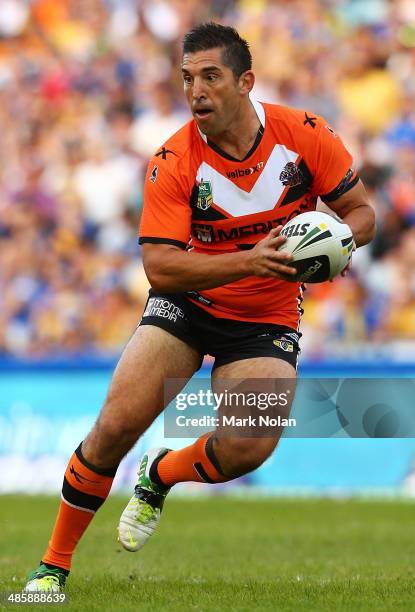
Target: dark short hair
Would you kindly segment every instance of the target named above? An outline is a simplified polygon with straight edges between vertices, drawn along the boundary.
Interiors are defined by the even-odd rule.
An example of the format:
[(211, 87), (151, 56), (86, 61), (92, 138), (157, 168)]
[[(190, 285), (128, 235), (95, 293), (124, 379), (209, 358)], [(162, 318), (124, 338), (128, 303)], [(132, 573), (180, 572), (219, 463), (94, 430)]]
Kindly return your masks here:
[(240, 37), (239, 33), (233, 27), (225, 26), (212, 22), (208, 22), (196, 26), (185, 35), (183, 41), (183, 54), (188, 53), (194, 53), (215, 48), (223, 48), (223, 53), (222, 58), (225, 65), (229, 67), (237, 79), (244, 72), (251, 69), (252, 65), (252, 58), (247, 41)]

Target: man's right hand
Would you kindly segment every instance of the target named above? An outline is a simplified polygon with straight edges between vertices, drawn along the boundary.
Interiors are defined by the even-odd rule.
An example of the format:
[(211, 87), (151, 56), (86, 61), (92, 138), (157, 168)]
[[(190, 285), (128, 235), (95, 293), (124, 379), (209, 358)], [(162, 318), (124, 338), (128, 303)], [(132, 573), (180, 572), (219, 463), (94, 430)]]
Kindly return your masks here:
[(287, 238), (280, 233), (283, 226), (281, 225), (274, 229), (263, 239), (256, 244), (255, 247), (248, 251), (250, 259), (249, 264), (252, 271), (252, 275), (262, 277), (272, 277), (294, 282), (296, 273), (296, 269), (286, 264), (293, 260), (293, 256), (284, 250), (278, 251), (279, 247), (286, 242)]

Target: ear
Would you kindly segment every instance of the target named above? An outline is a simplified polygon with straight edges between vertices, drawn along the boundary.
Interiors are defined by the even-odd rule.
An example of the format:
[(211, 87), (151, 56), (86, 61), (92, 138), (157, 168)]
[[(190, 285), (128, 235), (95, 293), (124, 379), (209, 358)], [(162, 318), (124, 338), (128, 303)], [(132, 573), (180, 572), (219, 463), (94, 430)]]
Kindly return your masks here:
[(255, 81), (255, 76), (252, 70), (247, 70), (240, 75), (238, 83), (241, 95), (248, 95), (253, 88)]

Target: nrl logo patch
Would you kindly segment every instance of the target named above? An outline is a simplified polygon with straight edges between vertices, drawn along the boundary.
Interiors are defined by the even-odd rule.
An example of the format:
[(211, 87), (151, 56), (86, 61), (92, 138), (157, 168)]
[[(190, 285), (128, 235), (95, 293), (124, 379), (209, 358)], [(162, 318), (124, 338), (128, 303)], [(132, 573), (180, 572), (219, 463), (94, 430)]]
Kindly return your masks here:
[(294, 162), (288, 162), (285, 166), (280, 175), (279, 178), (283, 185), (287, 186), (292, 187), (299, 185), (303, 182), (303, 176), (301, 172), (297, 166)]
[(207, 210), (211, 206), (213, 202), (212, 193), (212, 189), (210, 181), (205, 181), (201, 180), (199, 184), (199, 188), (197, 202), (197, 207), (202, 210)]

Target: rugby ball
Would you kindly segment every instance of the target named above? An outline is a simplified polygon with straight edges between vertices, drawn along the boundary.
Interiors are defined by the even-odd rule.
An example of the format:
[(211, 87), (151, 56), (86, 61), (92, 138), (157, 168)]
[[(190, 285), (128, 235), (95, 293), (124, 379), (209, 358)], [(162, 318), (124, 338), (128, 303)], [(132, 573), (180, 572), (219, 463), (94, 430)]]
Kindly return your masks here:
[(317, 211), (310, 211), (296, 216), (285, 225), (280, 234), (286, 236), (287, 240), (279, 249), (291, 253), (294, 258), (288, 265), (295, 267), (297, 274), (293, 280), (310, 283), (318, 283), (333, 279), (346, 267), (351, 257), (353, 249), (353, 235), (348, 225), (337, 220), (329, 214)]

